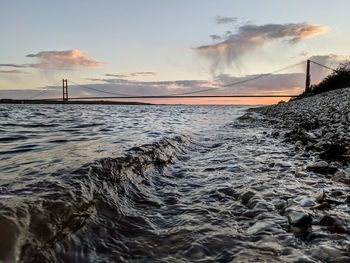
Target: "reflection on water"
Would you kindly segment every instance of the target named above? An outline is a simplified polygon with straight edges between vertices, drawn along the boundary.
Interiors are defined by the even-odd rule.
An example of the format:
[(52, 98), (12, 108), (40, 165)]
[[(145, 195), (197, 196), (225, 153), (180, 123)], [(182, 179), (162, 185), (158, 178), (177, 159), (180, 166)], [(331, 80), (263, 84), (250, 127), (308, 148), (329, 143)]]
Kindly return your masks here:
[[(346, 234), (330, 233), (321, 229), (316, 223), (308, 233), (301, 236), (291, 229), (285, 212), (287, 207), (292, 208), (306, 198), (310, 198), (322, 188), (331, 193), (335, 188), (345, 193), (350, 191), (313, 174), (304, 178), (296, 178), (293, 173), (308, 161), (306, 157), (295, 151), (293, 147), (266, 135), (270, 129), (257, 124), (237, 120), (245, 108), (229, 107), (131, 106), (26, 106), (0, 106), (1, 135), (0, 140), (2, 181), (0, 191), (0, 259), (5, 260), (20, 259), (25, 262), (323, 262), (349, 262), (346, 249), (350, 242)], [(337, 208), (337, 213), (349, 213), (349, 207), (345, 205)], [(308, 210), (316, 220), (319, 214)]]

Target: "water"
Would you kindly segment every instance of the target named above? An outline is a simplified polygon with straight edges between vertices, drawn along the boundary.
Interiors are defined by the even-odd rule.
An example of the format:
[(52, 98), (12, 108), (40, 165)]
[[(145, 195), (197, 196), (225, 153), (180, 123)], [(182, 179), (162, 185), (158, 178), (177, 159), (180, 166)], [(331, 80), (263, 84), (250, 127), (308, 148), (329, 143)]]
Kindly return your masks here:
[[(304, 198), (312, 198), (322, 188), (328, 193), (337, 190), (349, 194), (349, 189), (313, 174), (304, 178), (296, 178), (293, 174), (307, 162), (308, 158), (280, 139), (269, 136), (271, 129), (259, 123), (236, 119), (245, 112), (246, 107), (220, 106), (106, 106), (63, 105), (49, 106), (7, 105), (0, 107), (0, 163), (1, 177), (0, 200), (0, 259), (4, 261), (43, 262), (322, 262), (348, 262), (347, 251), (350, 241), (347, 234), (329, 233), (315, 223), (307, 234), (300, 235), (291, 229), (283, 209), (287, 206), (297, 206)], [(350, 210), (347, 205), (337, 206), (335, 214), (348, 216)], [(252, 191), (255, 195), (249, 202), (245, 199)], [(320, 212), (309, 211), (317, 219)]]

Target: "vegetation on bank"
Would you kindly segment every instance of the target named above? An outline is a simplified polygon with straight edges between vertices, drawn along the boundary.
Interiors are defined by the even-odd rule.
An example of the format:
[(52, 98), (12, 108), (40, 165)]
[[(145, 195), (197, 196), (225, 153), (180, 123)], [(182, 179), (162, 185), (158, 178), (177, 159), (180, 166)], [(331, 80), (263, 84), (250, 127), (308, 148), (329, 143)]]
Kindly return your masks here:
[(319, 83), (311, 86), (311, 92), (301, 94), (299, 98), (301, 98), (318, 94), (328, 91), (345, 88), (350, 87), (350, 62), (349, 62), (341, 64), (335, 71), (334, 71)]

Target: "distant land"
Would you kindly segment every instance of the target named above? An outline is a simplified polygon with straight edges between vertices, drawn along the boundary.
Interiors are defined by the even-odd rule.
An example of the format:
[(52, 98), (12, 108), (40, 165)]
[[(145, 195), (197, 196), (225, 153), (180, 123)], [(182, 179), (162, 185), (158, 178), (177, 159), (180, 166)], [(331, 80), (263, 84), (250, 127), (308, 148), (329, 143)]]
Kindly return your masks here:
[(105, 105), (155, 105), (151, 103), (137, 102), (116, 101), (101, 100), (81, 101), (77, 100), (65, 102), (56, 100), (28, 100), (8, 99), (0, 99), (0, 104), (84, 104)]

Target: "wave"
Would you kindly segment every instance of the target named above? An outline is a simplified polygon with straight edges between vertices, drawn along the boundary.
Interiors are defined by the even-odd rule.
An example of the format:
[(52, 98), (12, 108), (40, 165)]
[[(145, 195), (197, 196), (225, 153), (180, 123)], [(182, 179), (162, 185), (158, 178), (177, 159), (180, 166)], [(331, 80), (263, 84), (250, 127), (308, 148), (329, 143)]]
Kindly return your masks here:
[[(129, 149), (124, 156), (116, 158), (105, 158), (85, 165), (74, 171), (61, 170), (47, 176), (24, 183), (22, 187), (0, 188), (0, 261), (9, 262), (56, 262), (61, 261), (57, 255), (63, 255), (69, 249), (60, 244), (65, 240), (74, 238), (74, 233), (82, 229), (89, 221), (98, 220), (100, 207), (112, 207), (121, 211), (127, 208), (127, 202), (132, 202), (133, 197), (148, 205), (158, 205), (146, 197), (143, 201), (141, 197), (143, 187), (147, 186), (148, 182), (147, 173), (163, 168), (175, 160), (178, 152), (183, 150), (188, 140), (185, 136), (177, 136), (173, 138), (164, 138), (157, 142)], [(121, 201), (121, 195), (128, 196)]]

